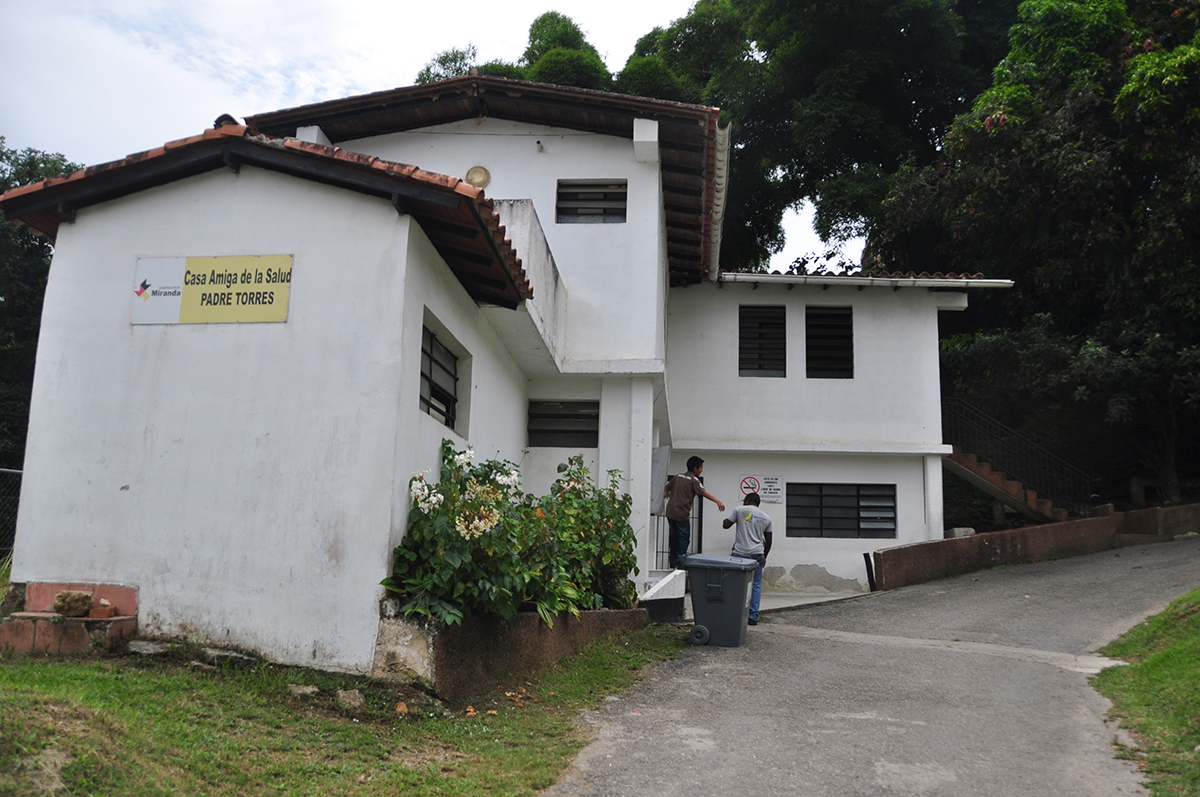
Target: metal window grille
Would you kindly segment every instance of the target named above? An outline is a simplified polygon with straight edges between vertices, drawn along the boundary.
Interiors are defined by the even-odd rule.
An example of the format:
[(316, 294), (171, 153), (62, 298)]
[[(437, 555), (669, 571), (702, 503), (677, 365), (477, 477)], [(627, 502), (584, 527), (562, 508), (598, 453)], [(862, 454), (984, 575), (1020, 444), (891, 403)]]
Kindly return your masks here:
[(806, 310), (806, 378), (827, 378), (852, 379), (854, 374), (852, 307), (820, 307), (808, 306)]
[(599, 431), (599, 401), (530, 401), (528, 415), (528, 438), (530, 447), (598, 448)]
[(774, 306), (743, 305), (739, 307), (739, 377), (786, 377), (786, 331), (785, 306)]
[(557, 188), (556, 223), (625, 223), (627, 208), (627, 180), (559, 180)]
[(420, 405), (422, 410), (441, 421), (450, 428), (454, 428), (456, 419), (457, 391), (457, 366), (458, 358), (445, 347), (428, 328), (423, 328)]
[(880, 484), (843, 484), (787, 483), (786, 537), (867, 538), (896, 538), (896, 485)]

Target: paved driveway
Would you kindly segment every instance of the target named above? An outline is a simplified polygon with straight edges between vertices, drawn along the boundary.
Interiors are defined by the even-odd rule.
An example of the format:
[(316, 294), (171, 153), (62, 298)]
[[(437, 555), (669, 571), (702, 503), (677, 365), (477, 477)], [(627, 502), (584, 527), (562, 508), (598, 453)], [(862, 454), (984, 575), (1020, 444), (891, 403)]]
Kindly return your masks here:
[(1088, 686), (1087, 675), (1106, 663), (1092, 651), (1200, 583), (1200, 539), (1192, 538), (1045, 563), (1003, 568), (840, 603), (801, 608), (766, 615), (741, 648), (692, 648), (676, 661), (654, 667), (646, 681), (587, 717), (596, 737), (549, 795), (680, 795), (924, 795), (1008, 797), (1058, 795), (1096, 796), (1146, 794), (1132, 765), (1112, 757), (1117, 728), (1103, 720), (1108, 703)]

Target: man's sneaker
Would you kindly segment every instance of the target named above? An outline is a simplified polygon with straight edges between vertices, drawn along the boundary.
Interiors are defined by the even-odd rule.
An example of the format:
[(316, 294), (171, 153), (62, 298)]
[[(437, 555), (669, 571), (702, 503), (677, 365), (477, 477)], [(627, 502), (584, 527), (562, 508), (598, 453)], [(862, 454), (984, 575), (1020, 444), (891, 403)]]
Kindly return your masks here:
[(758, 620), (754, 619), (749, 619), (748, 621), (748, 625), (750, 626), (754, 626), (758, 625)]

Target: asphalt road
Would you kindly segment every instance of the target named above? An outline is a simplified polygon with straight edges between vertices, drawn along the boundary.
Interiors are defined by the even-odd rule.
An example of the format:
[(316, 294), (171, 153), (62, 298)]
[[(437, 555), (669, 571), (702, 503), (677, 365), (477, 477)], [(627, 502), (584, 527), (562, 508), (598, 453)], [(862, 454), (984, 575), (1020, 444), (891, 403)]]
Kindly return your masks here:
[(1088, 674), (1109, 663), (1093, 651), (1200, 583), (1200, 537), (1050, 562), (1003, 568), (833, 604), (804, 607), (766, 615), (740, 648), (692, 647), (678, 660), (653, 667), (644, 683), (585, 716), (596, 735), (561, 781), (544, 794), (559, 797), (642, 795), (701, 797), (709, 795), (924, 795), (1008, 797), (1059, 795), (1086, 797), (1146, 794), (1133, 764), (1113, 758), (1113, 740), (1132, 741), (1104, 718), (1109, 703), (1088, 686)]

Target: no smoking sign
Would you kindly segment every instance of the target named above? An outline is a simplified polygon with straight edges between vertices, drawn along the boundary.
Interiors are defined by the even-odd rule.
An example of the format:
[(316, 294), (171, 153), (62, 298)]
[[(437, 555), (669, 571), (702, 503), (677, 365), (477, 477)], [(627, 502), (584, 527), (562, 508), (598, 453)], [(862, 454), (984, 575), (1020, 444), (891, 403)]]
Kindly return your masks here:
[(740, 489), (743, 496), (756, 491), (764, 503), (782, 503), (782, 477), (778, 476), (748, 475), (741, 475), (740, 480)]

